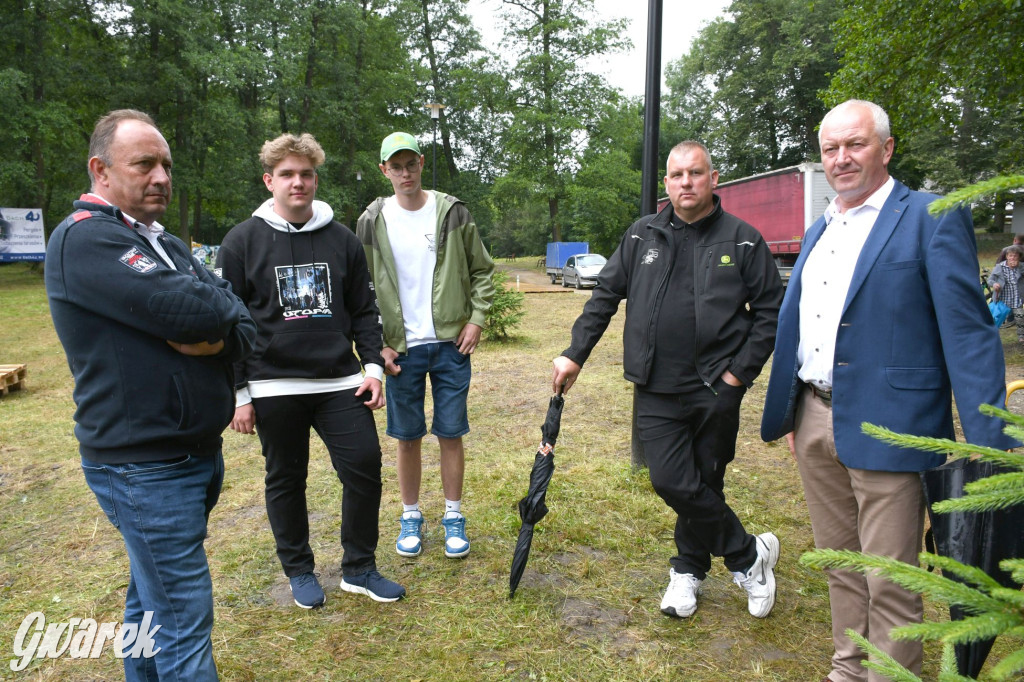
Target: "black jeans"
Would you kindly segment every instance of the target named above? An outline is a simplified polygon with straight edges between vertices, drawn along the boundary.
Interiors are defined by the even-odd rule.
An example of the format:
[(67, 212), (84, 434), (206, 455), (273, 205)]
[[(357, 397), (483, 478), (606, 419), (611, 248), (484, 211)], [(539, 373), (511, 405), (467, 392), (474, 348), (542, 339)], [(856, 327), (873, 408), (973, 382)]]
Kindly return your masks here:
[(637, 425), (648, 463), (650, 478), (655, 491), (678, 514), (674, 534), (678, 554), (669, 561), (677, 573), (690, 573), (699, 579), (704, 579), (711, 565), (711, 556), (722, 556), (729, 571), (747, 570), (756, 560), (755, 538), (745, 531), (740, 521), (725, 501), (724, 478), (727, 465), (734, 459), (739, 422), (739, 409), (746, 387), (733, 387), (718, 379), (712, 389), (705, 387), (679, 394), (659, 394), (637, 389)]
[(354, 389), (329, 393), (279, 396), (253, 399), (257, 429), (262, 445), (266, 468), (265, 491), (267, 512), (276, 543), (278, 556), (287, 577), (292, 577), (314, 570), (314, 557), (309, 542), (309, 526), (305, 491), (309, 456), (310, 427), (314, 429), (326, 445), (334, 468), (343, 486), (340, 536), (343, 553), (341, 565), (343, 575), (356, 575), (376, 568), (375, 555), (379, 535), (378, 520), (381, 496), (381, 451), (372, 411), (363, 404), (366, 396), (355, 397)]

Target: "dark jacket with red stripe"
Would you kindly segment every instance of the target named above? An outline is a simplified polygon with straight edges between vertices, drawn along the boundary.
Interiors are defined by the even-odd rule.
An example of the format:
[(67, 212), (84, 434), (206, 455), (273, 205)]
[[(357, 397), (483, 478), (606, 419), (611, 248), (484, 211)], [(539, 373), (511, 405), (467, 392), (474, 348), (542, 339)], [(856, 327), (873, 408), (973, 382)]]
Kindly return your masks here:
[[(75, 431), (83, 457), (97, 462), (114, 463), (167, 460), (185, 455), (210, 456), (220, 451), (221, 433), (233, 417), (234, 405), (232, 362), (251, 353), (257, 330), (243, 303), (231, 292), (230, 285), (196, 263), (183, 241), (166, 234), (159, 240), (176, 267), (168, 267), (145, 237), (128, 225), (119, 209), (83, 200), (73, 203), (77, 210), (54, 229), (46, 250), (45, 282), (53, 321), (75, 380)], [(215, 356), (185, 356), (170, 346), (168, 340), (184, 343), (225, 341), (223, 350)]]

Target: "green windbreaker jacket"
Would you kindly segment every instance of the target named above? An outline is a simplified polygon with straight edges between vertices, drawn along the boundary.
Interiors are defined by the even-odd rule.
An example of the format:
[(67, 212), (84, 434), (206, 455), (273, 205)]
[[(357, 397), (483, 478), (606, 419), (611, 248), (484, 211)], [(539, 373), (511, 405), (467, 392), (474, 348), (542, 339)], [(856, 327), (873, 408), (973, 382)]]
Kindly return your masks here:
[[(433, 280), (432, 311), (435, 329), (439, 338), (456, 338), (467, 322), (484, 327), (494, 293), (492, 277), (494, 267), (466, 205), (454, 196), (434, 191), (437, 206), (436, 263)], [(402, 310), (399, 295), (396, 269), (382, 210), (384, 198), (376, 198), (358, 219), (356, 232), (365, 250), (383, 326), (384, 346), (403, 354), (407, 350)]]

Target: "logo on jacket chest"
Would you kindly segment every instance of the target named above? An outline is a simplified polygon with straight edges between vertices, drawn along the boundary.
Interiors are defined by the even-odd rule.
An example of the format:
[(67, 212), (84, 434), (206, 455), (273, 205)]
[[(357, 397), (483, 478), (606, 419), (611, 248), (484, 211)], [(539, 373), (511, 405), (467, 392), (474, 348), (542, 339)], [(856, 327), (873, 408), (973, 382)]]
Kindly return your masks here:
[(642, 260), (642, 264), (649, 265), (653, 263), (659, 256), (659, 250), (656, 248), (650, 248), (644, 256)]
[(314, 317), (332, 317), (331, 305), (332, 299), (329, 265), (325, 263), (312, 263), (308, 264), (276, 267), (278, 301), (283, 309), (283, 315), (286, 320)]

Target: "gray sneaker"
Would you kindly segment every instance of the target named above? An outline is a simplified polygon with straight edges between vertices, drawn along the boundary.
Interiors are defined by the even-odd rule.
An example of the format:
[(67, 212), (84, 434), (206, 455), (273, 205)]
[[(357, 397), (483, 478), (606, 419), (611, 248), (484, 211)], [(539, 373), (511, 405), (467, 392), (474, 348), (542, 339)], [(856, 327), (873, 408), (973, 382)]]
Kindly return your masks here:
[(780, 554), (780, 543), (777, 537), (769, 532), (756, 536), (757, 558), (752, 566), (745, 572), (732, 572), (734, 582), (745, 590), (748, 596), (748, 610), (751, 615), (758, 618), (763, 618), (770, 614), (775, 602), (776, 592), (776, 583), (774, 573), (774, 568), (778, 562)]

